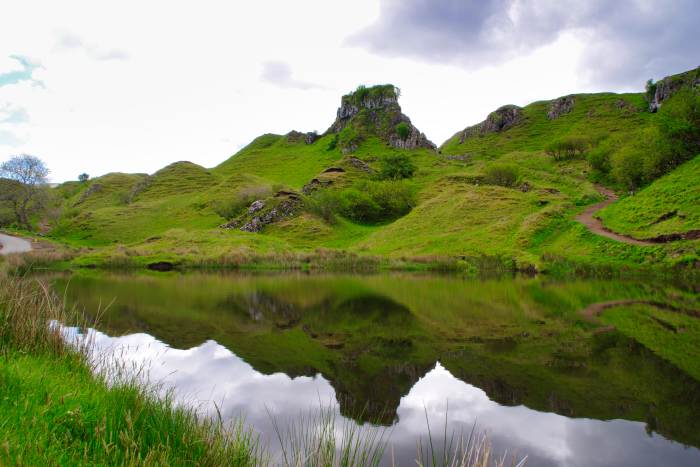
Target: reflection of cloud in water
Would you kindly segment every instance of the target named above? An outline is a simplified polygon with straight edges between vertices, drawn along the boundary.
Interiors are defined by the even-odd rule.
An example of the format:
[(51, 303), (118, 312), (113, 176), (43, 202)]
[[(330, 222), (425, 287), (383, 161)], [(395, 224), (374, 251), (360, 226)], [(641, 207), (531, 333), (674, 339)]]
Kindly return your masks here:
[[(503, 406), (489, 399), (485, 392), (456, 378), (439, 364), (419, 380), (401, 401), (398, 410), (398, 421), (391, 431), (391, 441), (399, 465), (415, 465), (416, 440), (426, 436), (426, 409), (434, 436), (441, 437), (446, 413), (449, 421), (448, 430), (468, 434), (476, 421), (479, 428), (488, 430), (498, 453), (507, 450), (529, 456), (528, 466), (618, 466), (699, 465), (700, 451), (669, 441), (658, 435), (648, 436), (643, 423), (619, 420), (607, 421), (568, 418), (557, 414), (534, 411), (523, 406), (511, 407)], [(91, 331), (97, 354), (113, 353), (128, 368), (141, 368), (150, 382), (163, 383), (163, 390), (172, 389), (176, 401), (194, 404), (212, 414), (215, 402), (226, 419), (243, 415), (247, 423), (263, 434), (263, 438), (273, 443), (275, 437), (268, 411), (282, 422), (314, 409), (332, 404), (338, 412), (334, 389), (323, 376), (291, 378), (282, 372), (266, 376), (213, 340), (188, 350), (173, 349), (147, 334), (136, 334), (114, 338), (100, 332)], [(75, 328), (67, 328), (66, 335), (75, 335)]]

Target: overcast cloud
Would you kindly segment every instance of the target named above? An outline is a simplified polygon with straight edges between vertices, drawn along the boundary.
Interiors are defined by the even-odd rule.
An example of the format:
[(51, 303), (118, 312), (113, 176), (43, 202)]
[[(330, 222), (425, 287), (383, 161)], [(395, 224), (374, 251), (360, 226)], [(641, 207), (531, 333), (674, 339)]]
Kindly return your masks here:
[(658, 78), (676, 71), (682, 71), (700, 65), (700, 51), (697, 28), (700, 23), (700, 3), (696, 0), (561, 0), (553, 1), (523, 0), (381, 0), (381, 16), (376, 23), (350, 37), (349, 42), (389, 56), (404, 56), (434, 62), (453, 62), (466, 67), (482, 67), (496, 65), (554, 42), (564, 33), (571, 32), (578, 36), (587, 44), (578, 64), (580, 73), (588, 80), (600, 86), (637, 87), (643, 77)]
[(356, 0), (352, 3), (328, 0), (234, 2), (219, 0), (192, 2), (164, 0), (105, 2), (86, 0), (24, 0), (6, 3), (0, 16), (0, 162), (19, 152), (33, 154), (48, 162), (54, 181), (73, 179), (85, 171), (94, 177), (112, 171), (152, 173), (175, 160), (188, 160), (210, 168), (222, 162), (260, 134), (323, 130), (332, 123), (342, 95), (362, 84), (393, 83), (402, 89), (401, 106), (413, 123), (438, 145), (458, 130), (482, 120), (489, 112), (503, 104), (522, 105), (575, 92), (642, 90), (646, 78), (658, 78), (700, 65), (700, 48), (694, 30), (700, 19), (696, 0), (601, 1), (520, 1)]

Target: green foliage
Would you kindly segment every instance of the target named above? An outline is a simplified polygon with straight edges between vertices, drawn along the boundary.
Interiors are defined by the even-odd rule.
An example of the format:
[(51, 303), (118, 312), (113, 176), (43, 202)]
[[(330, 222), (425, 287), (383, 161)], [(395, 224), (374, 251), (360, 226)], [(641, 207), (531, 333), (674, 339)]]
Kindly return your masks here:
[(645, 85), (645, 95), (648, 102), (652, 102), (654, 99), (656, 91), (657, 85), (654, 81), (653, 79), (648, 79)]
[(358, 144), (360, 139), (360, 135), (353, 125), (347, 125), (338, 135), (338, 143), (342, 149), (346, 149), (352, 151)]
[(658, 123), (661, 134), (669, 141), (671, 154), (670, 159), (671, 167), (681, 163), (700, 152), (700, 91), (692, 89), (685, 89), (680, 91), (664, 103), (658, 113)]
[(339, 139), (339, 138), (338, 134), (335, 134), (329, 142), (326, 148), (326, 151), (332, 151), (336, 149)]
[(384, 85), (376, 85), (371, 87), (367, 87), (364, 85), (359, 85), (354, 92), (343, 96), (343, 101), (348, 102), (359, 107), (367, 99), (371, 99), (373, 100), (385, 97), (398, 99), (400, 96), (400, 89), (390, 84), (386, 84)]
[(346, 218), (359, 223), (377, 223), (389, 221), (407, 214), (415, 204), (415, 197), (413, 188), (405, 181), (395, 180), (373, 181), (361, 181), (350, 187), (339, 191), (331, 190), (319, 190), (311, 195), (307, 200), (307, 210), (319, 216), (332, 225), (336, 222), (335, 214), (339, 214)]
[(79, 182), (84, 183), (88, 181), (90, 177), (89, 174), (85, 173), (83, 173), (79, 175), (78, 180)]
[(416, 166), (413, 162), (410, 155), (403, 153), (390, 153), (383, 156), (379, 161), (380, 167), (378, 175), (380, 179), (387, 180), (394, 180), (410, 178), (415, 174)]
[(506, 187), (511, 187), (515, 186), (518, 180), (518, 171), (517, 167), (511, 164), (494, 164), (489, 166), (484, 177), (484, 182), (489, 185), (496, 185)]
[(396, 125), (395, 129), (397, 134), (402, 140), (406, 140), (410, 133), (410, 128), (406, 122), (400, 122), (400, 123)]
[(546, 145), (545, 152), (556, 160), (572, 159), (583, 156), (592, 144), (588, 138), (577, 136), (568, 136), (563, 138), (553, 141)]

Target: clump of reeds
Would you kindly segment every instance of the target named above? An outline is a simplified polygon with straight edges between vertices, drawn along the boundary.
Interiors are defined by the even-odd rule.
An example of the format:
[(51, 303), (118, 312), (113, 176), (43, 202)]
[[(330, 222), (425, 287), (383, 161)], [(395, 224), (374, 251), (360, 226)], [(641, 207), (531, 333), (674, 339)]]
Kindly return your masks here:
[(282, 427), (277, 419), (272, 417), (273, 426), (281, 448), (279, 463), (287, 467), (310, 467), (321, 466), (334, 467), (379, 466), (383, 458), (387, 443), (387, 430), (383, 427), (373, 426), (363, 427), (356, 424), (352, 419), (340, 418), (332, 407), (322, 407), (320, 410), (302, 414)]

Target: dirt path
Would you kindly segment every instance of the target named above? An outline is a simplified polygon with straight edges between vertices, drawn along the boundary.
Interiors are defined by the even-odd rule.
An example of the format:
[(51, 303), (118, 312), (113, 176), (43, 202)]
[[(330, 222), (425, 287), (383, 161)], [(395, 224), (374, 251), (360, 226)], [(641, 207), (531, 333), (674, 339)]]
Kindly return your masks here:
[(605, 200), (589, 207), (575, 219), (585, 226), (592, 232), (598, 235), (629, 244), (641, 246), (646, 246), (658, 244), (659, 243), (646, 240), (641, 240), (628, 236), (619, 234), (611, 231), (604, 226), (601, 220), (594, 217), (597, 212), (618, 200), (618, 196), (613, 191), (601, 186), (596, 186), (597, 191), (607, 198)]
[(6, 255), (18, 253), (24, 253), (33, 250), (31, 242), (24, 239), (19, 238), (2, 234), (0, 234), (0, 255)]

